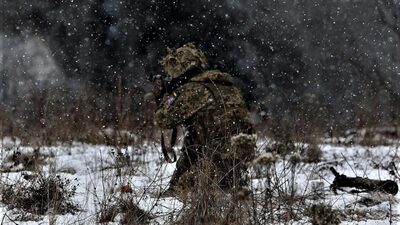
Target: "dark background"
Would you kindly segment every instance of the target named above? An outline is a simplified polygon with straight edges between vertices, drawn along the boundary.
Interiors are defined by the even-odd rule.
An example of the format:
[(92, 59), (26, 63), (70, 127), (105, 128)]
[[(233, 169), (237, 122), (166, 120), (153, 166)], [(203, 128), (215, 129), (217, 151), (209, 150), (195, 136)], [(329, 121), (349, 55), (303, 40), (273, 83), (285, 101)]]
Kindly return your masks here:
[(26, 137), (33, 135), (59, 140), (87, 139), (97, 130), (109, 127), (133, 130), (141, 133), (154, 128), (151, 116), (153, 104), (143, 101), (143, 95), (152, 89), (152, 85), (145, 79), (148, 75), (162, 70), (158, 62), (165, 53), (166, 46), (177, 47), (189, 41), (193, 42), (205, 52), (212, 68), (218, 68), (235, 76), (247, 99), (259, 128), (275, 136), (293, 134), (300, 135), (340, 135), (345, 129), (375, 126), (392, 126), (398, 124), (400, 111), (400, 2), (396, 0), (371, 1), (293, 0), (282, 1), (210, 0), (187, 1), (153, 0), (149, 1), (83, 0), (39, 0), (33, 1), (1, 0), (0, 74), (0, 114), (2, 133), (20, 136), (24, 133)]

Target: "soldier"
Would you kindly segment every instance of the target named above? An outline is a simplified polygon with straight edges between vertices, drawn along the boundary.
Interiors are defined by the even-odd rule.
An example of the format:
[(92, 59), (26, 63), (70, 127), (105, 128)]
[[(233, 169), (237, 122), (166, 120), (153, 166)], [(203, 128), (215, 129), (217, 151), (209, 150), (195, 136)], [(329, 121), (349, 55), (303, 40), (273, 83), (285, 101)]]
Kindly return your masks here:
[(165, 192), (167, 196), (174, 193), (178, 188), (179, 179), (200, 159), (208, 159), (215, 166), (218, 185), (225, 190), (237, 187), (241, 185), (246, 185), (246, 167), (245, 162), (251, 158), (255, 149), (255, 137), (252, 125), (249, 121), (249, 112), (240, 90), (234, 85), (232, 76), (217, 70), (207, 70), (207, 61), (203, 52), (195, 47), (193, 43), (188, 43), (177, 49), (168, 49), (167, 55), (162, 59), (161, 63), (165, 71), (171, 80), (167, 85), (166, 92), (160, 99), (155, 115), (156, 122), (161, 129), (173, 129), (182, 124), (186, 131), (181, 154), (169, 184), (169, 189)]

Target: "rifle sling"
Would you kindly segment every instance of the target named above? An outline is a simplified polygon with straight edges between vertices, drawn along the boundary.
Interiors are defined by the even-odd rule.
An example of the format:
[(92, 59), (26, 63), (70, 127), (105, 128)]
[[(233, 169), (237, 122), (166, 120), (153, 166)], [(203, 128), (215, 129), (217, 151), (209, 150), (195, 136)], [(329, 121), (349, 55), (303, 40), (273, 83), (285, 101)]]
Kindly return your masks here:
[[(165, 143), (164, 134), (162, 131), (161, 136), (161, 149), (165, 159), (168, 163), (172, 163), (176, 162), (177, 158), (175, 153), (173, 149), (173, 147), (175, 144), (177, 136), (177, 129), (176, 127), (172, 129), (172, 133), (171, 138), (170, 147), (166, 147)], [(173, 158), (174, 159), (171, 159), (169, 154), (172, 154)]]

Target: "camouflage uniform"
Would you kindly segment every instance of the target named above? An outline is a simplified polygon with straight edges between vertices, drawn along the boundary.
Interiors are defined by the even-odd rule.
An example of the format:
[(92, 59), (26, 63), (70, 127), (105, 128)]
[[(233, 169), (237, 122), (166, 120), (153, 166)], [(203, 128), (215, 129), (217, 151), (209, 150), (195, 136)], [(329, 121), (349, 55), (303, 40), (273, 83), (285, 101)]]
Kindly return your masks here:
[[(233, 85), (233, 79), (229, 74), (221, 72), (217, 70), (198, 70), (196, 74), (191, 75), (190, 79), (177, 89), (170, 95), (165, 94), (161, 103), (156, 111), (155, 118), (158, 125), (164, 129), (170, 129), (182, 125), (186, 128), (187, 132), (182, 149), (182, 154), (177, 162), (176, 169), (170, 181), (170, 187), (175, 188), (178, 183), (180, 177), (200, 158), (209, 157), (217, 169), (221, 177), (219, 186), (231, 188), (234, 184), (234, 179), (242, 177), (246, 170), (244, 162), (252, 157), (254, 149), (255, 143), (251, 143), (246, 145), (245, 149), (239, 149), (238, 145), (232, 145), (231, 138), (239, 134), (253, 134), (253, 128), (249, 121), (249, 113), (243, 97), (239, 89)], [(243, 185), (245, 179), (239, 179)]]

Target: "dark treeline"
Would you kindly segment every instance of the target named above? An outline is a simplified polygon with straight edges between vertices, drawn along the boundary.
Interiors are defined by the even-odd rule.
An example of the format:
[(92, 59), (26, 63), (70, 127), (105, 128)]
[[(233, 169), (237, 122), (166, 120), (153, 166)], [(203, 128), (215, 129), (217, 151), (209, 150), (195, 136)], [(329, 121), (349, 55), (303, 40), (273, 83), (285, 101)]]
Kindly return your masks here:
[(216, 1), (204, 0), (195, 1), (165, 0), (140, 1), (94, 0), (39, 0), (33, 1), (3, 0), (1, 10), (1, 80), (0, 101), (3, 118), (13, 118), (18, 122), (16, 126), (27, 129), (37, 122), (41, 126), (50, 121), (92, 121), (97, 127), (120, 126), (133, 128), (149, 122), (143, 95), (152, 89), (146, 78), (148, 74), (162, 71), (158, 62), (164, 54), (167, 46), (176, 47), (191, 40), (203, 50), (209, 58), (211, 67), (226, 71), (236, 76), (253, 110), (267, 114), (264, 118), (276, 134), (286, 129), (299, 133), (339, 131), (352, 127), (387, 125), (397, 121), (400, 114), (400, 2), (396, 0), (366, 1), (317, 0), (259, 1), (235, 0)]

